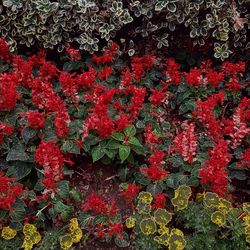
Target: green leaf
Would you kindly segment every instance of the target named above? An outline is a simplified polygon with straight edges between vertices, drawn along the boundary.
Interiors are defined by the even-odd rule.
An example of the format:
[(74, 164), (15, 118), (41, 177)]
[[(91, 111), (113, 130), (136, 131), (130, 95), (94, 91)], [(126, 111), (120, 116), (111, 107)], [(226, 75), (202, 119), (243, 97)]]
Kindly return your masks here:
[(80, 149), (75, 141), (65, 141), (61, 147), (61, 150), (64, 152), (74, 154), (80, 154)]
[(116, 236), (115, 240), (115, 244), (119, 247), (121, 248), (128, 247), (130, 245), (129, 238), (128, 234), (124, 231), (121, 233), (121, 238), (120, 236)]
[(135, 146), (140, 147), (144, 147), (142, 145), (136, 137), (130, 137), (128, 141), (129, 143)]
[(110, 140), (107, 144), (106, 148), (109, 149), (118, 149), (121, 144), (118, 142), (114, 140)]
[(80, 201), (81, 199), (81, 192), (75, 188), (73, 189), (69, 192), (71, 198), (76, 201)]
[(131, 150), (129, 146), (125, 145), (120, 145), (119, 150), (119, 155), (122, 162), (127, 159), (129, 155)]
[(63, 199), (67, 198), (69, 194), (69, 181), (63, 180), (64, 181), (60, 181), (58, 184), (58, 195)]
[(17, 144), (15, 144), (10, 150), (6, 158), (7, 161), (26, 161), (28, 160), (28, 156), (25, 152), (25, 148), (23, 144), (19, 143)]
[(32, 127), (25, 127), (22, 131), (22, 137), (26, 145), (28, 143), (30, 139), (31, 139), (36, 135), (37, 131)]
[(168, 11), (173, 12), (177, 11), (176, 10), (176, 6), (175, 3), (168, 3), (167, 6)]
[(74, 210), (72, 206), (67, 205), (60, 201), (59, 201), (55, 203), (55, 209), (59, 214), (60, 212), (61, 217), (63, 221), (67, 221), (70, 217), (72, 214), (73, 210)]
[(112, 135), (111, 137), (118, 141), (124, 141), (125, 135), (122, 133), (118, 132), (113, 134)]
[(93, 148), (91, 152), (92, 157), (93, 161), (94, 162), (95, 162), (101, 159), (105, 154), (105, 150), (99, 145), (94, 147)]
[(24, 202), (22, 201), (23, 200), (17, 199), (15, 203), (12, 206), (13, 210), (10, 214), (10, 219), (11, 217), (12, 222), (19, 222), (23, 221), (26, 216), (25, 206), (26, 206)]
[(134, 125), (130, 126), (129, 126), (124, 129), (125, 136), (126, 135), (130, 137), (135, 135), (136, 133), (136, 129)]
[(28, 175), (29, 175), (32, 169), (32, 166), (24, 162), (14, 162), (13, 165), (10, 166), (7, 171), (7, 175), (13, 177), (18, 181), (22, 179)]

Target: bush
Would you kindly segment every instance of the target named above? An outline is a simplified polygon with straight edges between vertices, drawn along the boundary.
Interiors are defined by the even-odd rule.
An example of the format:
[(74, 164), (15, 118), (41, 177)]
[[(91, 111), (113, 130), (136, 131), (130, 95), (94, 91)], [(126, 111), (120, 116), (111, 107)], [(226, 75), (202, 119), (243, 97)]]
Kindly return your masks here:
[(179, 42), (183, 46), (182, 39), (187, 39), (191, 38), (190, 43), (196, 44), (202, 46), (210, 46), (214, 47), (214, 56), (223, 60), (229, 57), (230, 53), (237, 48), (245, 50), (249, 48), (250, 45), (246, 38), (249, 25), (248, 15), (246, 15), (247, 0), (228, 1), (222, 0), (217, 1), (213, 0), (207, 1), (202, 0), (192, 1), (162, 0), (132, 1), (100, 1), (94, 0), (56, 1), (42, 0), (36, 1), (30, 0), (26, 1), (3, 0), (0, 9), (0, 27), (1, 35), (6, 38), (12, 50), (19, 47), (22, 44), (29, 47), (36, 45), (42, 48), (50, 48), (57, 47), (58, 51), (62, 51), (65, 45), (70, 42), (77, 42), (80, 49), (88, 51), (92, 53), (99, 50), (100, 44), (104, 45), (103, 41), (120, 40), (124, 46), (124, 50), (131, 55), (140, 47), (140, 42), (142, 38), (146, 41), (153, 41), (152, 48), (156, 45), (158, 49), (171, 45), (175, 46)]

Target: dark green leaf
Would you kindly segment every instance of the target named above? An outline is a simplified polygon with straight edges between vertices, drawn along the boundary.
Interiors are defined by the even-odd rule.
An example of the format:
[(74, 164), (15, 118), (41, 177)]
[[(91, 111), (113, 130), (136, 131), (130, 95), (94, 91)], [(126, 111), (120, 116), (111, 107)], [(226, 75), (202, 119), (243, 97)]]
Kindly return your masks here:
[(26, 145), (28, 143), (29, 141), (29, 140), (33, 138), (36, 134), (36, 130), (32, 127), (25, 127), (22, 131), (22, 137)]
[(28, 156), (25, 152), (25, 148), (23, 144), (19, 143), (15, 145), (10, 149), (10, 150), (7, 156), (6, 160), (9, 161), (26, 161), (28, 160)]
[(119, 155), (122, 162), (127, 159), (129, 155), (131, 150), (129, 146), (125, 145), (120, 145), (119, 150)]
[(103, 148), (102, 149), (100, 145), (94, 147), (93, 148), (91, 152), (92, 157), (93, 161), (94, 162), (95, 162), (101, 159), (105, 154), (105, 150)]

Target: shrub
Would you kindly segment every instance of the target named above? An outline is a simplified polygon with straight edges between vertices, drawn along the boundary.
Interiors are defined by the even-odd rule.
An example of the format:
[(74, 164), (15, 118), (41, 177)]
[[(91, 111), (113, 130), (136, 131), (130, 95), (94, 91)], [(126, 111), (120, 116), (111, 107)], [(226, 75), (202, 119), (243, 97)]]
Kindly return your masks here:
[[(247, 12), (247, 0), (227, 1), (223, 0), (217, 1), (213, 0), (207, 1), (202, 0), (192, 1), (162, 0), (134, 1), (99, 1), (95, 0), (55, 1), (42, 0), (36, 1), (31, 0), (25, 1), (3, 0), (0, 9), (0, 27), (1, 35), (6, 38), (12, 49), (16, 48), (23, 44), (29, 47), (34, 45), (46, 48), (53, 48), (55, 45), (60, 52), (66, 44), (73, 41), (79, 43), (79, 48), (93, 53), (99, 49), (99, 44), (114, 38), (126, 44), (125, 50), (131, 55), (133, 55), (142, 38), (151, 41), (153, 40), (158, 49), (169, 45), (169, 43), (182, 43), (183, 37), (191, 38), (190, 42), (202, 46), (212, 43), (214, 48), (216, 58), (226, 59), (235, 48), (245, 49), (249, 48), (249, 41), (247, 44), (247, 30), (249, 27), (249, 22)], [(182, 32), (181, 36), (177, 35)]]

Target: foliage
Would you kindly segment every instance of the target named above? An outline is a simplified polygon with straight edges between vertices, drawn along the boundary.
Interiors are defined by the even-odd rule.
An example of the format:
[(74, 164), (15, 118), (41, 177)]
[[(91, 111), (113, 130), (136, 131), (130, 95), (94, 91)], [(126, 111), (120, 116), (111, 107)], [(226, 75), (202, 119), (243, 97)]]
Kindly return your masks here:
[(135, 1), (119, 0), (115, 1), (79, 0), (70, 1), (66, 0), (55, 1), (43, 0), (36, 1), (32, 0), (3, 0), (0, 9), (0, 27), (1, 35), (5, 37), (12, 49), (19, 47), (20, 44), (30, 47), (36, 45), (46, 48), (52, 48), (56, 46), (60, 52), (68, 42), (75, 42), (79, 44), (79, 48), (93, 53), (99, 49), (101, 43), (113, 39), (117, 41), (120, 39), (129, 55), (133, 55), (138, 47), (142, 38), (149, 41), (153, 40), (159, 49), (163, 47), (171, 45), (172, 41), (178, 41), (182, 44), (183, 35), (179, 38), (178, 33), (186, 34), (186, 36), (193, 44), (203, 46), (213, 42), (214, 52), (214, 56), (223, 60), (229, 57), (235, 48), (240, 48), (245, 49), (249, 48), (249, 41), (247, 44), (247, 29), (249, 29), (249, 16), (247, 13), (247, 0), (226, 1), (222, 0), (217, 1), (213, 0), (206, 1), (202, 0), (193, 1), (159, 0)]

